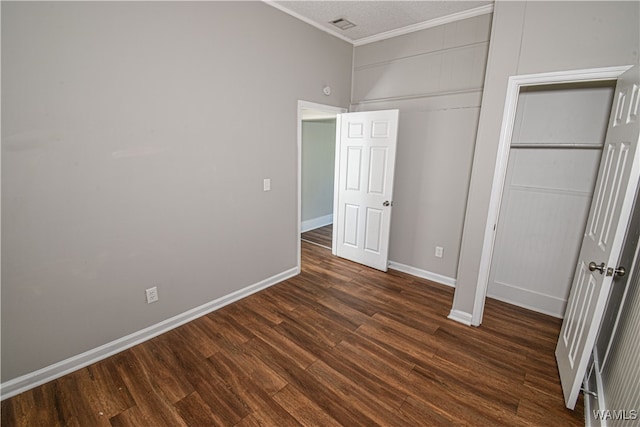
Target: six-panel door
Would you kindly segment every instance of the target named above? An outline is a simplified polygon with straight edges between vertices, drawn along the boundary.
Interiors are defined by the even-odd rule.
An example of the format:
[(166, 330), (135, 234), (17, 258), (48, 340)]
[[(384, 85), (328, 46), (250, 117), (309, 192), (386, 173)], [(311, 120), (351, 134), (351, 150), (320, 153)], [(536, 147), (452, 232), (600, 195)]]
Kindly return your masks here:
[(611, 286), (616, 277), (615, 272), (629, 222), (633, 202), (638, 188), (640, 172), (640, 154), (638, 146), (640, 132), (639, 121), (640, 76), (637, 66), (624, 73), (618, 80), (598, 176), (576, 270), (556, 350), (556, 355), (566, 406), (572, 409), (575, 405), (605, 308)]
[(392, 205), (394, 171), (397, 137), (398, 109), (372, 112), (349, 113), (338, 115), (338, 164), (336, 169), (338, 186), (335, 211), (336, 221), (335, 251), (338, 256), (384, 271), (387, 271), (389, 235)]

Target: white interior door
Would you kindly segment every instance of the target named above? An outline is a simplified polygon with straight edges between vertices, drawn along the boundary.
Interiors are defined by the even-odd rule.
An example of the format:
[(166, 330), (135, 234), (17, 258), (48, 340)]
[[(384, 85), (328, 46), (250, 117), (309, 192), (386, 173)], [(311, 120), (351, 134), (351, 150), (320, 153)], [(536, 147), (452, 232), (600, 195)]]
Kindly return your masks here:
[(338, 115), (337, 122), (337, 151), (336, 180), (338, 184), (336, 193), (335, 212), (334, 250), (336, 255), (387, 272), (390, 223), (392, 207), (393, 185), (399, 110), (385, 110), (383, 111), (349, 113)]
[(620, 76), (616, 87), (613, 105), (591, 207), (562, 327), (556, 349), (556, 355), (566, 406), (573, 410), (576, 402), (604, 311), (611, 286), (616, 276), (623, 242), (630, 219), (632, 205), (638, 189), (640, 170), (640, 153), (638, 146), (640, 131), (638, 114), (640, 93), (640, 75), (637, 65)]

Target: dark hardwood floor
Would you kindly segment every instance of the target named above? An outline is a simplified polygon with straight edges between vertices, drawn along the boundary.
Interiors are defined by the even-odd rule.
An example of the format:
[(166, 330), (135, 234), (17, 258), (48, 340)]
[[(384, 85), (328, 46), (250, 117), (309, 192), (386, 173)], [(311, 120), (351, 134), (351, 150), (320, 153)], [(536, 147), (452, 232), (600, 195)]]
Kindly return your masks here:
[(332, 224), (312, 230), (311, 230), (301, 234), (301, 240), (312, 243), (331, 249), (332, 246), (333, 226)]
[(303, 270), (300, 275), (230, 305), (119, 354), (2, 402), (2, 426), (259, 426), (374, 426), (417, 426), (460, 425), (483, 426), (557, 426), (584, 425), (582, 398), (575, 411), (565, 410), (553, 353), (561, 321), (492, 300), (487, 301), (484, 324), (479, 328), (466, 327), (447, 319), (453, 296), (453, 289), (394, 271), (385, 274), (332, 256), (329, 251), (315, 245), (302, 243)]

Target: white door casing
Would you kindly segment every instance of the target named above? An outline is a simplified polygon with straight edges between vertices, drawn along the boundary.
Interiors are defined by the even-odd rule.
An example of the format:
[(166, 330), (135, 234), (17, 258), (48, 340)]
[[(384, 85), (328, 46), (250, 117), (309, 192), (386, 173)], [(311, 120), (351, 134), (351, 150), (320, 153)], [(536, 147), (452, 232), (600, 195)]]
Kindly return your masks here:
[(387, 272), (390, 227), (399, 111), (395, 110), (339, 114), (337, 118), (337, 133), (336, 180), (337, 184), (334, 207), (334, 218), (336, 218), (333, 247), (335, 255)]
[[(513, 132), (519, 93), (522, 87), (563, 83), (567, 84), (572, 83), (608, 80), (616, 80), (632, 66), (616, 66), (604, 68), (562, 71), (527, 75), (517, 75), (509, 77), (497, 154), (488, 212), (483, 241), (476, 291), (472, 313), (462, 313), (457, 310), (453, 309), (449, 318), (465, 324), (479, 326), (482, 322), (486, 296), (493, 254), (498, 220), (504, 188), (505, 178)], [(464, 319), (469, 314), (470, 320)]]
[(605, 308), (611, 286), (614, 282), (623, 244), (640, 178), (640, 152), (638, 148), (640, 129), (639, 111), (640, 85), (639, 67), (635, 66), (620, 76), (617, 85), (597, 180), (578, 261), (556, 350), (556, 355), (566, 406), (573, 410), (577, 399)]

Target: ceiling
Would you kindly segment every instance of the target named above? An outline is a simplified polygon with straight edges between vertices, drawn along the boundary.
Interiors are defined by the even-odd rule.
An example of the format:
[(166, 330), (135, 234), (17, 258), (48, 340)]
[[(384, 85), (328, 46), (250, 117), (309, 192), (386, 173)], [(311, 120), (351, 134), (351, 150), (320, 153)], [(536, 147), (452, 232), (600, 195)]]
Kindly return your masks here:
[[(355, 45), (360, 45), (468, 17), (490, 12), (494, 1), (438, 0), (405, 1), (401, 0), (385, 1), (370, 1), (366, 0), (348, 1), (327, 1), (323, 0), (309, 1), (266, 1), (266, 3)], [(355, 27), (344, 30), (339, 29), (329, 22), (341, 18), (345, 19), (355, 24)]]

